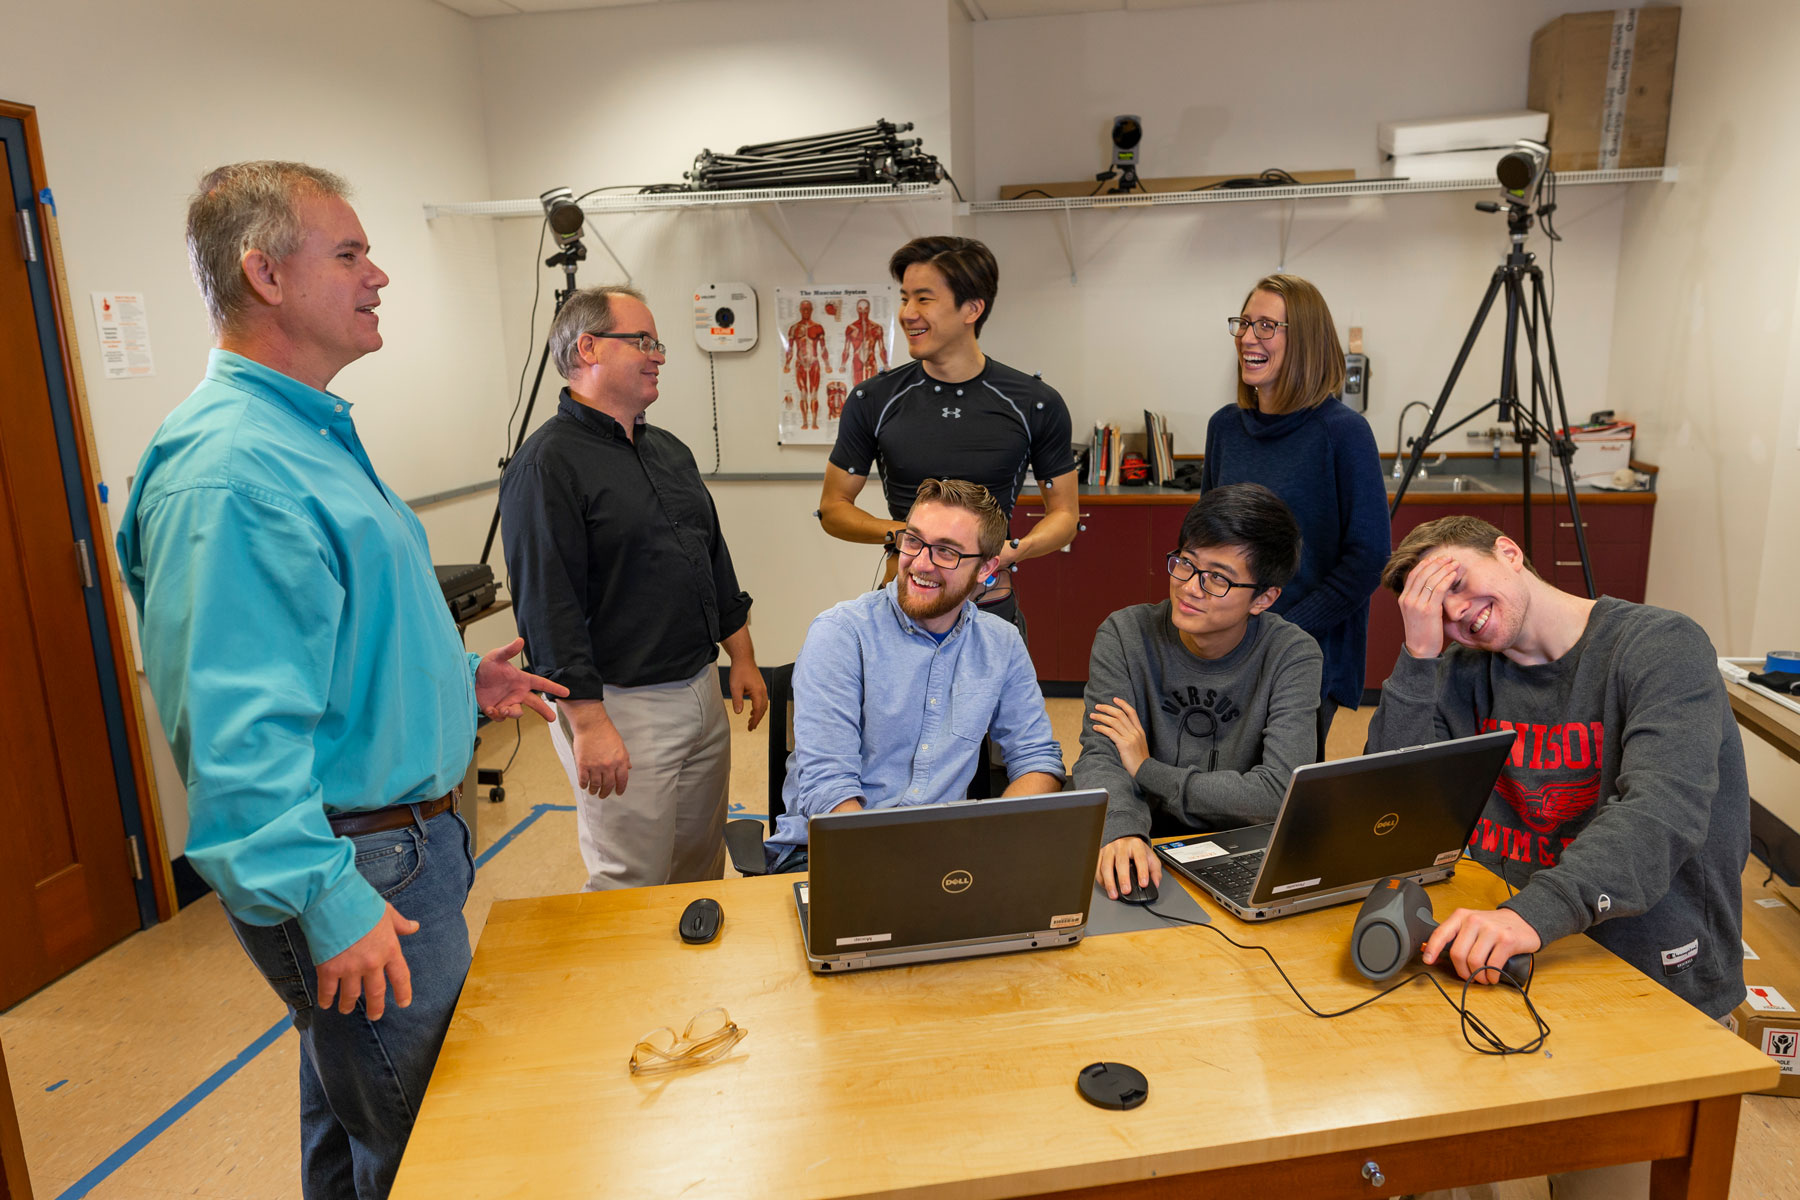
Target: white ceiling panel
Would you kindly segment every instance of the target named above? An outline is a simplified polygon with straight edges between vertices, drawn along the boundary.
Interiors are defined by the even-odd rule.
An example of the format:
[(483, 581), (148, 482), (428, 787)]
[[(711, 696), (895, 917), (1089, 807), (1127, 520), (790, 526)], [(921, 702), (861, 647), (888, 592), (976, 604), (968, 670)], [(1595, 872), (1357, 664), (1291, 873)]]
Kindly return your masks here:
[(516, 15), (520, 10), (503, 0), (437, 0), (443, 6), (472, 17), (480, 17)]
[(1126, 0), (979, 0), (980, 8), (990, 20), (1075, 14), (1124, 10)]

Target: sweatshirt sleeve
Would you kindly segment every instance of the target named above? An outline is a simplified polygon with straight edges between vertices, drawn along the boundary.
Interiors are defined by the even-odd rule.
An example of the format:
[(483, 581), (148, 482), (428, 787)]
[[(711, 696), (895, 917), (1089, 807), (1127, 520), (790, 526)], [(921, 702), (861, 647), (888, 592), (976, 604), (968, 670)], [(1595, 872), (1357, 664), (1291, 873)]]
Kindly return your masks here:
[(1380, 699), (1368, 729), (1365, 753), (1399, 749), (1447, 740), (1453, 736), (1441, 706), (1450, 672), (1450, 660), (1446, 657), (1416, 658), (1402, 646), (1393, 671), (1382, 686)]
[(1261, 735), (1261, 761), (1244, 773), (1225, 770), (1206, 771), (1147, 758), (1137, 773), (1136, 781), (1152, 801), (1197, 828), (1228, 828), (1273, 821), (1294, 768), (1317, 759), (1317, 720), (1323, 657), (1317, 644), (1310, 636), (1295, 639), (1270, 668), (1271, 691), (1267, 721)]
[(1348, 420), (1334, 420), (1330, 431), (1341, 533), (1339, 558), (1329, 571), (1284, 615), (1289, 622), (1316, 636), (1348, 620), (1370, 597), (1380, 583), (1381, 572), (1391, 551), (1391, 528), (1378, 451), (1368, 422), (1347, 411)]
[(1131, 775), (1125, 770), (1113, 741), (1093, 727), (1091, 716), (1098, 703), (1111, 703), (1115, 697), (1127, 699), (1140, 709), (1140, 714), (1146, 721), (1150, 715), (1141, 708), (1150, 700), (1132, 679), (1119, 628), (1118, 614), (1112, 615), (1097, 630), (1090, 657), (1090, 671), (1084, 694), (1079, 757), (1074, 767), (1073, 782), (1077, 789), (1104, 789), (1109, 797), (1102, 838), (1103, 844), (1128, 836), (1149, 839), (1152, 813)]
[[(1618, 740), (1621, 753), (1614, 794), (1601, 796), (1596, 816), (1560, 854), (1557, 866), (1535, 872), (1519, 894), (1503, 904), (1525, 918), (1545, 944), (1608, 920), (1643, 914), (1661, 901), (1680, 868), (1699, 853), (1706, 840), (1719, 787), (1718, 758), (1729, 710), (1713, 647), (1702, 630), (1688, 618), (1670, 613), (1667, 620), (1644, 632), (1616, 659), (1623, 712), (1622, 729), (1607, 728), (1607, 736)], [(1602, 894), (1610, 898), (1604, 919), (1595, 913)]]

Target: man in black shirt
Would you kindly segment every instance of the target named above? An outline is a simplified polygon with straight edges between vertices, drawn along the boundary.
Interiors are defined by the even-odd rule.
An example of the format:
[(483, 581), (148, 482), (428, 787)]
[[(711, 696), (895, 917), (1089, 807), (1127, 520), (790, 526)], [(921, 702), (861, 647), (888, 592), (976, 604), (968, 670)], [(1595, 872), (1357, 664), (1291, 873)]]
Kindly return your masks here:
[(642, 295), (627, 287), (579, 290), (570, 297), (550, 330), (551, 355), (567, 383), (554, 416), (526, 441), (503, 475), (500, 491), (505, 555), (519, 628), (535, 671), (569, 688), (551, 733), (576, 794), (581, 852), (590, 875), (586, 890), (721, 878), (729, 777), (729, 728), (713, 666), (721, 643), (730, 656), (729, 687), (737, 713), (751, 703), (750, 730), (758, 727), (767, 706), (767, 691), (756, 665), (747, 620), (751, 598), (739, 588), (713, 503), (689, 449), (670, 433), (646, 423), (643, 413), (656, 400), (664, 349)]
[[(1004, 544), (995, 576), (1001, 580), (1017, 561), (1051, 553), (1072, 541), (1078, 528), (1078, 490), (1068, 410), (1059, 394), (1040, 380), (984, 356), (976, 340), (995, 300), (998, 270), (992, 252), (980, 241), (952, 236), (919, 237), (896, 251), (889, 270), (901, 287), (900, 323), (913, 361), (853, 387), (841, 416), (837, 440), (828, 462), (818, 515), (826, 532), (851, 542), (883, 543), (904, 527), (918, 485), (926, 478), (961, 478), (985, 485), (1010, 518), (1028, 469), (1035, 473), (1046, 504), (1043, 517), (1029, 532)], [(879, 464), (890, 519), (882, 521), (855, 504), (873, 464)], [(1016, 621), (1010, 595), (988, 609)], [(1002, 582), (993, 591), (1010, 593)]]

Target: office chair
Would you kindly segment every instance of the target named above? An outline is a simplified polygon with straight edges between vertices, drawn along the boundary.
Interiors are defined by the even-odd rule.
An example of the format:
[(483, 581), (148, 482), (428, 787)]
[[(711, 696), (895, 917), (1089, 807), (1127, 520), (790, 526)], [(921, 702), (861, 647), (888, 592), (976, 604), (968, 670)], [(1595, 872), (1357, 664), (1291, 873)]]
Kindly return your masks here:
[[(786, 810), (781, 796), (788, 756), (793, 748), (793, 667), (791, 663), (762, 670), (769, 695), (769, 709), (765, 717), (768, 742), (767, 803), (767, 830), (773, 830), (777, 817)], [(724, 835), (727, 848), (734, 868), (745, 876), (759, 876), (768, 873), (763, 846), (765, 834), (764, 822), (746, 818), (727, 821)], [(721, 668), (721, 688), (726, 688), (726, 674)]]

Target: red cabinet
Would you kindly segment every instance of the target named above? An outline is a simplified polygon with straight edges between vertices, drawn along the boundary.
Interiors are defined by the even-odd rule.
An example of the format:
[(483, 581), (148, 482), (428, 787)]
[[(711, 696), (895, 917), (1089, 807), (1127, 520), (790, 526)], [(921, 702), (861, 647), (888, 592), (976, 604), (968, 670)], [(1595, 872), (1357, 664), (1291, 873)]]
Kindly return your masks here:
[[(1022, 562), (1015, 576), (1016, 595), (1027, 624), (1029, 649), (1040, 681), (1080, 684), (1086, 680), (1094, 634), (1106, 617), (1121, 607), (1163, 599), (1169, 594), (1163, 556), (1173, 549), (1192, 497), (1178, 498), (1175, 503), (1095, 502), (1096, 497), (1082, 497), (1080, 533), (1065, 550)], [(1043, 516), (1042, 509), (1021, 504), (1013, 514), (1011, 534), (1023, 537)]]
[[(1028, 627), (1028, 645), (1040, 682), (1078, 686), (1086, 681), (1094, 632), (1109, 614), (1131, 604), (1160, 601), (1169, 595), (1164, 556), (1177, 546), (1181, 524), (1195, 496), (1160, 493), (1136, 497), (1083, 495), (1080, 534), (1066, 550), (1023, 562), (1015, 577), (1016, 593)], [(1635, 498), (1585, 502), (1580, 510), (1598, 592), (1643, 603), (1654, 505)], [(1585, 591), (1567, 500), (1539, 493), (1532, 504), (1532, 563), (1548, 581), (1578, 595)], [(1509, 537), (1524, 542), (1525, 507), (1517, 496), (1432, 496), (1404, 502), (1391, 526), (1394, 545), (1418, 524), (1452, 514), (1471, 514), (1489, 521)], [(1403, 638), (1395, 596), (1382, 588), (1371, 599), (1365, 684), (1376, 690), (1391, 671)], [(1021, 537), (1042, 519), (1043, 508), (1025, 501), (1013, 512), (1012, 535)]]

